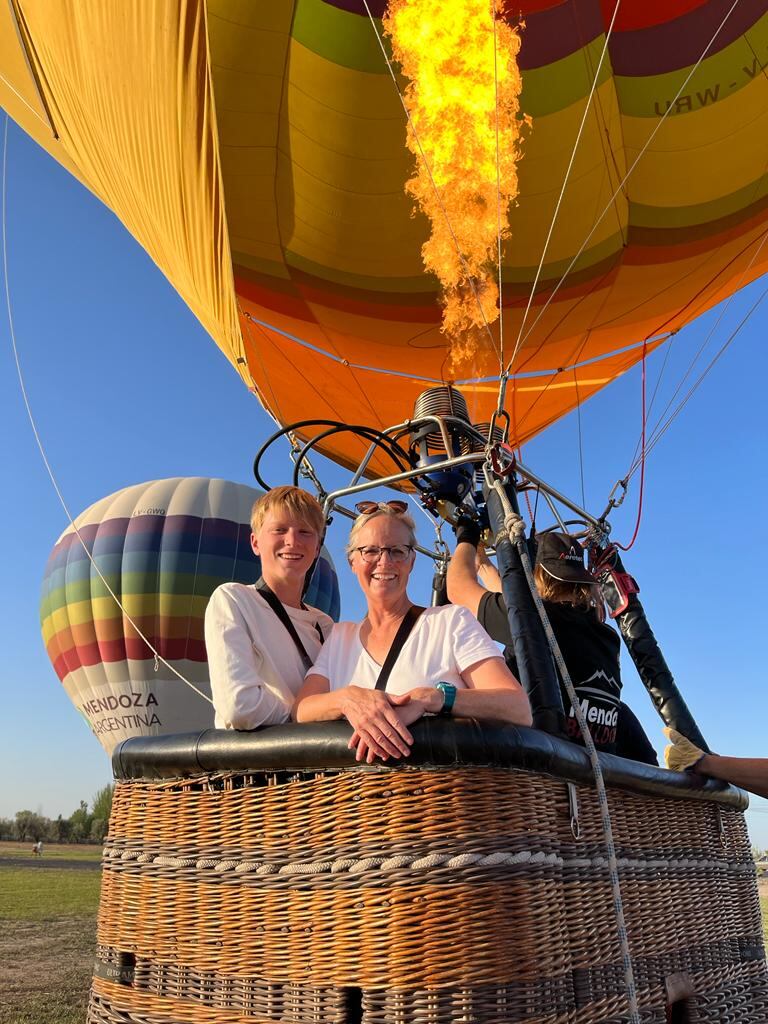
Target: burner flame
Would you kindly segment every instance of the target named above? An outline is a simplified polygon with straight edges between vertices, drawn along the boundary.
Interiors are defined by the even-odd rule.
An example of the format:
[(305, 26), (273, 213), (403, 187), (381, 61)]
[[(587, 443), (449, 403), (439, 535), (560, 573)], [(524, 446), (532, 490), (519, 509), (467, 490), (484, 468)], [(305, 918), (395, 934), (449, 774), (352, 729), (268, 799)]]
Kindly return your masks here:
[[(437, 276), (442, 286), (443, 313), (442, 330), (449, 338), (450, 369), (457, 373), (491, 344), (486, 328), (500, 317), (497, 269), (499, 219), (502, 241), (509, 237), (508, 208), (518, 194), (517, 163), (520, 153), (521, 128), (528, 121), (519, 114), (521, 78), (516, 59), (521, 45), (518, 31), (501, 19), (503, 0), (390, 0), (383, 24), (397, 62), (408, 81), (403, 97), (410, 116), (406, 144), (416, 158), (416, 172), (405, 188), (431, 222), (431, 235), (422, 248), (423, 265)], [(498, 173), (497, 168), (497, 119), (498, 123)]]

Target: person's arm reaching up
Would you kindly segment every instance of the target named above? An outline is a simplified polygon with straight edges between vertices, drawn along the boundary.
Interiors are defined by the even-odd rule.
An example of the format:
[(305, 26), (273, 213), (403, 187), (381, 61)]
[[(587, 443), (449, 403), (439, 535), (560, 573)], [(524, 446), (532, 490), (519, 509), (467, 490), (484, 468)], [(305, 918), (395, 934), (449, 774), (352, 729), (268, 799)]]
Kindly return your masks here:
[(452, 604), (466, 607), (476, 618), (481, 600), (486, 590), (478, 581), (476, 560), (479, 537), (479, 527), (473, 521), (461, 519), (457, 531), (457, 546), (448, 566), (446, 581), (448, 598)]

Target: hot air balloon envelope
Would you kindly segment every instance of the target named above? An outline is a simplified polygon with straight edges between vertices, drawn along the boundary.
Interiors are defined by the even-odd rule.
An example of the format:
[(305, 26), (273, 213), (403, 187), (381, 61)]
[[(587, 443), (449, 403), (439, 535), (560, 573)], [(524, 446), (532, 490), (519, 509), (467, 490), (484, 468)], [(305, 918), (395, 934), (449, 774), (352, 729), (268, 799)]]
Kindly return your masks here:
[[(128, 736), (165, 734), (214, 727), (204, 637), (204, 611), (211, 593), (222, 582), (254, 583), (260, 574), (259, 561), (250, 548), (250, 509), (261, 491), (221, 479), (175, 478), (131, 486), (99, 501), (74, 520), (79, 534), (70, 526), (58, 540), (47, 563), (42, 591), (41, 616), (43, 639), (56, 672), (70, 697), (108, 753)], [(339, 595), (335, 571), (329, 553), (323, 547), (305, 600), (338, 619)], [(153, 654), (127, 617), (131, 619), (163, 659), (201, 692), (189, 687)], [(109, 591), (107, 583), (121, 601), (123, 612)]]

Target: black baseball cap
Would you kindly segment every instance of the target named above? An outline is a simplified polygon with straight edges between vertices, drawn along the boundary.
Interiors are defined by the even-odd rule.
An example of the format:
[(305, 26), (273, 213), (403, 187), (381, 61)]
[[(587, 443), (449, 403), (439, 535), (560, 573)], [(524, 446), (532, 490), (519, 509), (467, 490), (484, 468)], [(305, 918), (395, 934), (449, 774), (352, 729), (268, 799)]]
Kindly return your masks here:
[(562, 582), (577, 584), (596, 584), (595, 578), (584, 566), (584, 549), (577, 540), (565, 534), (557, 532), (547, 532), (537, 538), (538, 543), (536, 561), (548, 575)]

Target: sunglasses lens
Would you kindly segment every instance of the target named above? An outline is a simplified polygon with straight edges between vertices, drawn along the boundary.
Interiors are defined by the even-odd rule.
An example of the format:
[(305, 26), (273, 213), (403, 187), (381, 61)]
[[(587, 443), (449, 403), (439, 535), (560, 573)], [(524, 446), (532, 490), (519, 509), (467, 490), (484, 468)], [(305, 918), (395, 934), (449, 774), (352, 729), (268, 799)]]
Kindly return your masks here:
[(359, 515), (368, 515), (385, 508), (387, 508), (398, 514), (404, 514), (407, 510), (408, 506), (406, 501), (398, 500), (393, 500), (385, 502), (378, 502), (370, 500), (365, 500), (358, 503), (354, 506)]

